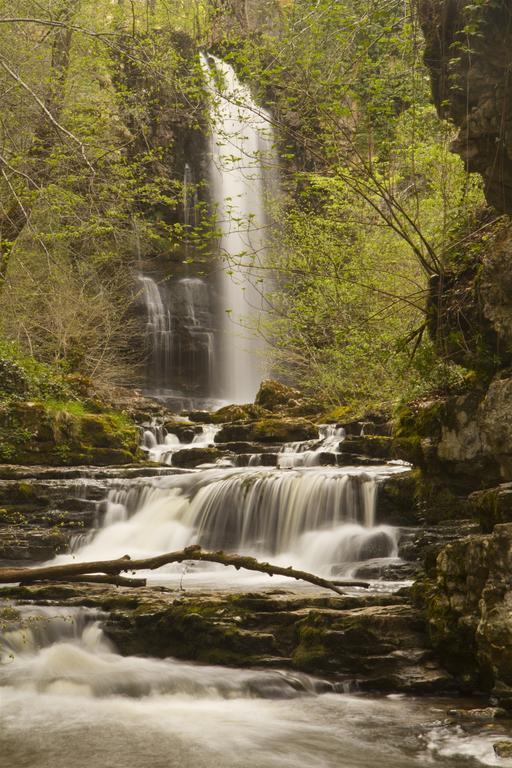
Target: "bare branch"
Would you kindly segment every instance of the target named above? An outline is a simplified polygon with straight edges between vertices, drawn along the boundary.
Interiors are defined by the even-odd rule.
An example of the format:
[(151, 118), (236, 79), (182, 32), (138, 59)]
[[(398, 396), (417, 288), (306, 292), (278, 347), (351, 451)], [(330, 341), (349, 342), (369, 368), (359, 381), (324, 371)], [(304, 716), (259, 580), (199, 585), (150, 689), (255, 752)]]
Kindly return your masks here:
[(361, 587), (369, 587), (368, 582), (351, 580), (333, 582), (307, 572), (289, 567), (287, 568), (259, 561), (252, 557), (227, 554), (221, 551), (212, 552), (204, 551), (198, 546), (192, 546), (180, 551), (167, 553), (147, 559), (131, 560), (128, 556), (115, 560), (90, 562), (32, 568), (16, 568), (0, 569), (0, 583), (32, 583), (38, 581), (106, 581), (105, 576), (117, 576), (123, 572), (134, 572), (138, 570), (154, 570), (168, 564), (189, 561), (210, 562), (263, 573), (273, 576), (283, 576), (307, 582), (343, 595), (340, 586)]

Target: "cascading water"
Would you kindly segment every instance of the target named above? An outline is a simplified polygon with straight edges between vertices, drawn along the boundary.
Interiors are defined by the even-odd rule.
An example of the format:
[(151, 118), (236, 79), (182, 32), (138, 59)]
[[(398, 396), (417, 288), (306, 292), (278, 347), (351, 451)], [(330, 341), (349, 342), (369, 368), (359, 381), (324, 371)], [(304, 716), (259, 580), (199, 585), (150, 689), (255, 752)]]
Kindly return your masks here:
[(108, 510), (103, 527), (90, 542), (74, 553), (74, 559), (97, 560), (121, 557), (128, 552), (134, 557), (146, 557), (198, 543), (203, 547), (271, 557), (274, 562), (292, 565), (328, 576), (364, 559), (396, 557), (397, 551), (396, 529), (384, 525), (374, 525), (377, 482), (392, 473), (405, 471), (401, 466), (372, 468), (303, 468), (291, 470), (255, 469), (212, 469), (144, 481), (122, 482), (110, 491)]
[[(213, 318), (208, 285), (201, 278), (186, 278), (160, 283), (148, 276), (141, 276), (143, 300), (146, 312), (146, 333), (148, 353), (146, 392), (166, 401), (169, 405), (177, 407), (194, 407), (194, 400), (202, 401), (207, 399), (214, 388), (215, 374), (216, 347)], [(191, 389), (189, 382), (195, 383)]]
[(169, 307), (165, 306), (159, 287), (153, 279), (147, 276), (139, 276), (142, 283), (144, 301), (147, 313), (146, 336), (149, 343), (149, 354), (148, 369), (154, 391), (159, 392), (167, 384), (172, 374), (173, 340), (171, 313)]
[(201, 62), (211, 102), (212, 129), (210, 163), (210, 191), (220, 237), (219, 247), (224, 263), (221, 288), (223, 308), (221, 320), (223, 337), (222, 350), (223, 396), (231, 402), (249, 402), (253, 400), (262, 377), (264, 345), (258, 333), (263, 307), (262, 291), (268, 221), (265, 209), (265, 180), (271, 168), (277, 166), (271, 122), (268, 114), (255, 104), (248, 87), (242, 84), (231, 66), (215, 57), (202, 55)]
[(150, 766), (161, 768), (240, 768), (250, 764), (254, 768), (331, 768), (369, 766), (378, 761), (381, 768), (421, 768), (432, 763), (449, 768), (464, 768), (470, 756), (485, 765), (496, 765), (492, 745), (498, 736), (490, 731), (464, 733), (439, 721), (439, 702), (341, 695), (340, 686), (293, 671), (232, 669), (185, 663), (174, 660), (119, 655), (100, 627), (101, 617), (82, 610), (49, 607), (20, 609), (18, 622), (3, 623), (0, 644), (0, 751), (3, 765), (15, 768), (120, 768)]

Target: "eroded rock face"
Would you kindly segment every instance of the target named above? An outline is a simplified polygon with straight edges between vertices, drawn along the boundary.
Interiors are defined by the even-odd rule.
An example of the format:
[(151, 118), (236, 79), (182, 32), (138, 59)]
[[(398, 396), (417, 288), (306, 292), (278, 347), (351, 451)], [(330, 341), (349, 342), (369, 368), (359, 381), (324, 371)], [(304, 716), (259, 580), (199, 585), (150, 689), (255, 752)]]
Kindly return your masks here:
[(426, 607), (432, 642), (445, 664), (469, 689), (482, 688), (493, 691), (507, 708), (512, 707), (512, 523), (497, 525), (490, 535), (471, 536), (446, 546), (438, 556), (432, 581), (415, 589)]
[(491, 382), (488, 389), (476, 389), (467, 395), (456, 396), (420, 402), (402, 410), (396, 425), (393, 452), (395, 456), (407, 459), (421, 466), (426, 473), (433, 476), (449, 475), (447, 481), (471, 491), (496, 485), (502, 480), (512, 480), (512, 378), (499, 374)]
[(465, 0), (418, 0), (420, 18), (426, 40), (425, 61), (431, 73), (433, 95), (440, 115), (451, 118), (460, 130), (453, 148), (465, 161), (469, 170), (481, 173), (484, 179), (487, 199), (499, 212), (512, 212), (512, 82), (510, 78), (510, 68), (512, 64), (512, 6), (505, 0), (470, 4)]

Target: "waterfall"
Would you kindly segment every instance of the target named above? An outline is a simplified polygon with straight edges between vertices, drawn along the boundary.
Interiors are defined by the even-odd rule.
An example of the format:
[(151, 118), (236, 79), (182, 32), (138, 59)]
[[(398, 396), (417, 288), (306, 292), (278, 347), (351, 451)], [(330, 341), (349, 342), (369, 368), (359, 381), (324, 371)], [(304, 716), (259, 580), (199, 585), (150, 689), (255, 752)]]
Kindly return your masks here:
[(314, 695), (317, 685), (316, 681), (298, 673), (289, 674), (269, 671), (233, 670), (204, 666), (200, 667), (178, 661), (133, 657), (121, 657), (101, 629), (100, 620), (105, 617), (84, 609), (51, 607), (30, 607), (19, 610), (19, 619), (3, 630), (0, 640), (0, 690), (3, 695), (8, 687), (29, 691), (32, 695), (48, 693), (66, 696), (97, 697), (126, 696), (138, 699), (146, 696), (179, 694), (190, 697), (249, 698), (260, 696), (264, 698), (288, 698), (305, 694)]
[(145, 481), (121, 482), (109, 493), (109, 505), (113, 505), (116, 515), (107, 515), (104, 527), (74, 556), (84, 560), (111, 559), (129, 553), (133, 557), (145, 557), (198, 543), (203, 547), (271, 557), (275, 561), (329, 575), (332, 567), (378, 557), (395, 557), (397, 552), (397, 533), (393, 528), (375, 524), (376, 491), (379, 480), (394, 472), (404, 471), (403, 467), (387, 467), (366, 468), (303, 468), (291, 470), (273, 470), (265, 468), (231, 469), (218, 468)]
[(149, 368), (154, 389), (158, 391), (164, 386), (171, 376), (172, 367), (173, 339), (171, 315), (169, 308), (165, 306), (159, 287), (152, 278), (145, 276), (139, 276), (143, 286), (143, 293), (147, 314), (146, 330), (150, 348)]
[(187, 407), (187, 403), (196, 397), (200, 400), (211, 395), (215, 374), (216, 348), (208, 285), (200, 278), (185, 278), (167, 282), (165, 286), (160, 285), (151, 277), (144, 275), (139, 277), (143, 287), (142, 296), (146, 311), (146, 334), (149, 353), (147, 372), (147, 393), (164, 398), (175, 407)]
[(267, 218), (265, 211), (265, 179), (271, 166), (277, 164), (269, 115), (255, 104), (248, 87), (242, 84), (231, 66), (215, 57), (202, 55), (201, 61), (211, 101), (212, 135), (209, 173), (211, 196), (220, 236), (219, 248), (224, 261), (221, 283), (222, 315), (221, 319), (222, 341), (222, 367), (223, 373), (222, 396), (231, 402), (252, 402), (263, 374), (264, 345), (258, 332), (263, 310), (262, 277), (264, 273)]

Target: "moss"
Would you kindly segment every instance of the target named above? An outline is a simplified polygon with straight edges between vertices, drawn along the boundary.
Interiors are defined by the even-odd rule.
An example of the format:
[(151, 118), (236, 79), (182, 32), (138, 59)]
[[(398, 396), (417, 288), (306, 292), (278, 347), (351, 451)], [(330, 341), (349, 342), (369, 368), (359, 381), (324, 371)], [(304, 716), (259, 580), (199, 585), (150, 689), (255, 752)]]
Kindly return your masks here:
[(287, 442), (314, 439), (318, 438), (318, 429), (313, 423), (303, 419), (263, 419), (252, 424), (249, 439), (252, 440), (266, 442)]
[(215, 424), (221, 424), (231, 422), (247, 422), (262, 418), (266, 416), (270, 416), (270, 412), (266, 409), (260, 406), (251, 404), (245, 405), (229, 405), (222, 408), (211, 415), (211, 422)]
[(222, 443), (240, 441), (278, 443), (298, 441), (318, 438), (318, 429), (311, 421), (301, 418), (288, 418), (278, 417), (262, 419), (248, 423), (239, 422), (225, 425), (216, 436), (215, 443)]
[(404, 438), (415, 441), (427, 438), (440, 440), (443, 425), (449, 426), (450, 422), (447, 401), (443, 399), (425, 402), (403, 406), (396, 412), (393, 433), (396, 438)]
[(497, 524), (512, 522), (512, 487), (507, 484), (499, 487), (473, 493), (469, 498), (468, 503), (472, 516), (480, 522), (484, 533), (490, 533)]
[(323, 412), (319, 418), (319, 423), (338, 423), (342, 424), (346, 422), (359, 421), (362, 419), (361, 409), (352, 405), (338, 405), (340, 406), (335, 406)]
[(328, 665), (329, 654), (325, 642), (325, 626), (321, 618), (310, 614), (308, 618), (298, 624), (297, 629), (297, 636), (298, 642), (292, 655), (292, 663), (294, 667), (303, 671), (312, 672), (319, 670), (324, 670)]
[(23, 464), (68, 465), (90, 463), (103, 465), (131, 463), (139, 459), (139, 429), (125, 415), (109, 411), (101, 413), (88, 413), (81, 403), (54, 400), (47, 402), (18, 402), (4, 405), (0, 410), (0, 461)]

